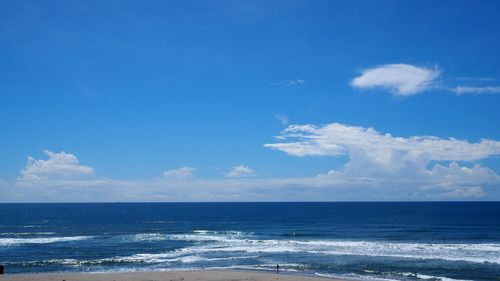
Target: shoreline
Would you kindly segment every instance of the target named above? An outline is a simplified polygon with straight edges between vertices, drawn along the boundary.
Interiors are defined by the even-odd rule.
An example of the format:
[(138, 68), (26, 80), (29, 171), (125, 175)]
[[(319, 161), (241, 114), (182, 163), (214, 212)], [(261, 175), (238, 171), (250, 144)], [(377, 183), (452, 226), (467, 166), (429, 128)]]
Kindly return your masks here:
[(0, 275), (0, 280), (5, 279), (11, 281), (119, 281), (214, 281), (268, 281), (272, 280), (281, 281), (298, 281), (302, 280), (313, 281), (323, 281), (328, 280), (337, 281), (356, 280), (354, 279), (345, 279), (325, 277), (302, 274), (296, 274), (288, 272), (281, 272), (278, 274), (274, 272), (265, 272), (246, 270), (217, 270), (213, 269), (207, 270), (202, 269), (198, 270), (146, 271), (114, 272), (89, 272), (39, 273), (22, 273), (6, 274)]

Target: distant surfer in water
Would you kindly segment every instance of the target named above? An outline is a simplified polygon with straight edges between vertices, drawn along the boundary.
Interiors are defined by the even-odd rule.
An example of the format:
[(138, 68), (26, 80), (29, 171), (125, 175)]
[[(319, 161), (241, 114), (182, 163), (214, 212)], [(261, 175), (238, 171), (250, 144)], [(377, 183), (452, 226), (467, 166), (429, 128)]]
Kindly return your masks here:
[(279, 274), (279, 269), (280, 267), (278, 263), (276, 266), (276, 273)]

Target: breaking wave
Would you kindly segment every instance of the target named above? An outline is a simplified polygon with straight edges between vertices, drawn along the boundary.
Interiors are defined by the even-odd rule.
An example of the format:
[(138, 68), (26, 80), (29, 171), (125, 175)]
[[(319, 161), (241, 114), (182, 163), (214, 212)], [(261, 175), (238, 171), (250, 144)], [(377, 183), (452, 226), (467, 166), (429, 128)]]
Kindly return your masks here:
[(0, 246), (7, 246), (23, 244), (44, 244), (51, 243), (64, 242), (84, 240), (92, 238), (92, 236), (72, 236), (70, 237), (53, 237), (31, 238), (0, 238)]
[(418, 259), (437, 259), (453, 261), (462, 261), (476, 263), (493, 263), (500, 264), (500, 244), (489, 243), (485, 244), (447, 243), (406, 243), (359, 241), (331, 240), (295, 240), (255, 239), (252, 234), (239, 232), (232, 233), (230, 232), (224, 233), (205, 231), (206, 230), (185, 234), (167, 235), (165, 239), (203, 242), (197, 245), (177, 250), (181, 252), (195, 254), (221, 252), (258, 253), (289, 253), (296, 252), (325, 255), (346, 255), (388, 257)]
[[(496, 243), (469, 244), (463, 243), (411, 243), (380, 241), (368, 241), (317, 239), (277, 239), (266, 237), (261, 237), (250, 232), (228, 231), (213, 231), (200, 229), (185, 233), (175, 234), (153, 233), (144, 233), (112, 235), (57, 237), (44, 237), (30, 238), (26, 237), (0, 238), (0, 246), (8, 246), (26, 244), (60, 243), (92, 239), (93, 246), (105, 243), (109, 247), (120, 249), (122, 243), (138, 243), (152, 243), (157, 246), (142, 249), (143, 252), (108, 257), (80, 259), (74, 257), (24, 261), (19, 265), (25, 267), (49, 267), (58, 265), (77, 270), (90, 267), (94, 270), (118, 271), (127, 270), (181, 270), (217, 268), (224, 269), (273, 271), (278, 260), (284, 271), (292, 273), (300, 272), (333, 278), (386, 281), (393, 280), (427, 280), (458, 281), (454, 279), (417, 273), (393, 272), (378, 272), (366, 270), (362, 273), (355, 273), (331, 275), (326, 265), (312, 265), (302, 260), (280, 260), (280, 257), (285, 257), (292, 252), (296, 258), (307, 256), (327, 260), (333, 257), (383, 257), (397, 259), (458, 261), (472, 263), (500, 264), (500, 244)], [(9, 266), (18, 264), (14, 261)]]

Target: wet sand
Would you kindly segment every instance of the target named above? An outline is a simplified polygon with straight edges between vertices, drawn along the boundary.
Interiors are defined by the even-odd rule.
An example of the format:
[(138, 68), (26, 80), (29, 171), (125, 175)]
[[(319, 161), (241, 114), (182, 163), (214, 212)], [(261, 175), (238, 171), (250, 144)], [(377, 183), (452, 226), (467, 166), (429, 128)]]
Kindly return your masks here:
[(298, 281), (302, 280), (311, 281), (323, 281), (327, 280), (336, 281), (340, 281), (341, 279), (314, 277), (297, 275), (283, 274), (240, 271), (228, 271), (200, 270), (198, 271), (167, 271), (145, 272), (106, 273), (68, 273), (46, 274), (8, 274), (0, 275), (0, 280), (17, 281)]

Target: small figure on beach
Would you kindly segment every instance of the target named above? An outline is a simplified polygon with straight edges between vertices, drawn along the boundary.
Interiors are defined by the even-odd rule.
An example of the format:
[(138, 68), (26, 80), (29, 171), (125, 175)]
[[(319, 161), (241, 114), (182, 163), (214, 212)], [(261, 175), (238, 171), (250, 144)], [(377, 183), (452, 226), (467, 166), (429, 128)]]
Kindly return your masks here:
[(280, 267), (278, 263), (276, 266), (276, 273), (279, 274), (279, 269)]

